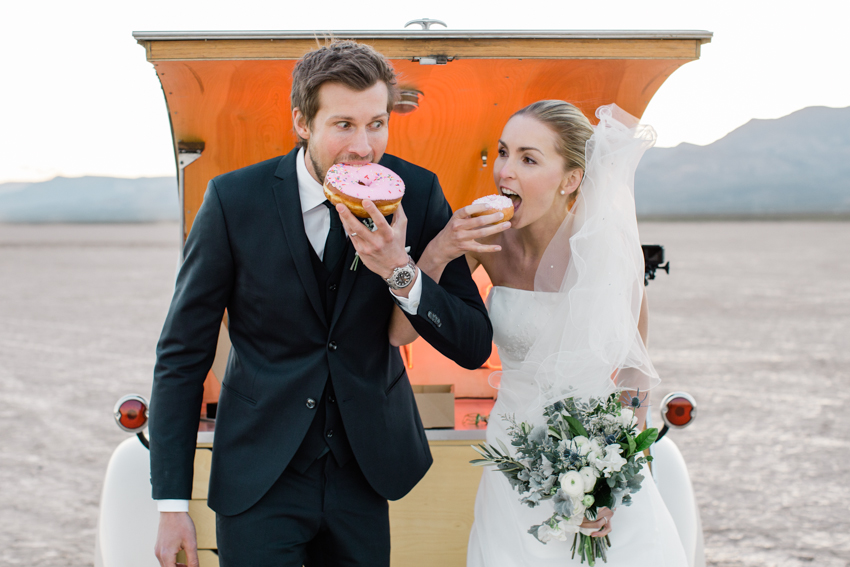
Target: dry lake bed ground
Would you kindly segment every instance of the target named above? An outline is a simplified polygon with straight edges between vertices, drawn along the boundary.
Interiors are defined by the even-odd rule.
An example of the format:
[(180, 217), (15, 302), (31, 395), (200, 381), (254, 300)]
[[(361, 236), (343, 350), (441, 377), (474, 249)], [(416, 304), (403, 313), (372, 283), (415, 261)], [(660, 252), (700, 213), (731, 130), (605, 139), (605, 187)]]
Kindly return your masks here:
[[(708, 565), (735, 567), (815, 565), (825, 567), (850, 567), (850, 310), (850, 222), (654, 222), (641, 224), (642, 242), (664, 244), (672, 266), (670, 275), (662, 274), (648, 287), (651, 314), (651, 354), (663, 381), (654, 399), (675, 388), (689, 391), (699, 402), (699, 417), (691, 428), (671, 433), (686, 458), (701, 509)], [(110, 413), (115, 400), (129, 392), (149, 395), (155, 345), (170, 298), (177, 258), (177, 225), (0, 225), (0, 565), (91, 566), (102, 478), (111, 452), (127, 435), (116, 428)]]

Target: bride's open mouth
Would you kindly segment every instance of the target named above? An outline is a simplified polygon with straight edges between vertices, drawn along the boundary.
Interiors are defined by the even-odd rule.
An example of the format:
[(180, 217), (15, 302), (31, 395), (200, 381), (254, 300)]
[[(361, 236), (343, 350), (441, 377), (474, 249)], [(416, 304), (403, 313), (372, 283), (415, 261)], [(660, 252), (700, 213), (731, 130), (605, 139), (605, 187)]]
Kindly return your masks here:
[(520, 206), (523, 199), (515, 192), (511, 190), (504, 187), (499, 187), (500, 194), (511, 199), (513, 206), (515, 215)]

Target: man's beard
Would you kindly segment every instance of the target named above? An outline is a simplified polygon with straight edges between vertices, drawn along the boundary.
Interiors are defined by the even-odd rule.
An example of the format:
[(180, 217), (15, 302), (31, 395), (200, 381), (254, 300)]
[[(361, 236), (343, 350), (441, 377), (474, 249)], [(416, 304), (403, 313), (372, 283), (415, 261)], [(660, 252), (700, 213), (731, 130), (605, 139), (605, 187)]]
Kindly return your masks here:
[[(306, 149), (307, 155), (310, 160), (312, 167), (318, 178), (320, 184), (324, 185), (325, 178), (328, 170), (336, 163), (341, 163), (360, 162), (365, 160), (362, 157), (354, 155), (343, 155), (339, 160), (327, 165), (321, 164), (313, 157), (308, 145)], [(373, 159), (373, 155), (369, 155), (367, 161), (371, 162)]]
[(317, 176), (320, 184), (324, 185), (324, 182), (327, 171), (330, 167), (324, 167), (319, 164), (314, 158), (308, 147), (307, 150), (307, 154), (309, 158), (312, 165), (313, 169)]

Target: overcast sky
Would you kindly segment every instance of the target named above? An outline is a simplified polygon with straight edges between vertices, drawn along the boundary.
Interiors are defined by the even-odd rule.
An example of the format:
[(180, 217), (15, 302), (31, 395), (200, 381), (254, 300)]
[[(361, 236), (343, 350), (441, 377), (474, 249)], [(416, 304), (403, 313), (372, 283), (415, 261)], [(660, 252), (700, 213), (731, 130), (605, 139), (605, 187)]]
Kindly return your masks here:
[(442, 19), (453, 29), (692, 29), (713, 31), (713, 42), (703, 46), (701, 60), (682, 66), (658, 91), (642, 119), (659, 131), (659, 146), (673, 146), (683, 142), (705, 145), (754, 118), (777, 118), (808, 106), (850, 107), (850, 51), (846, 42), (850, 3), (846, 0), (811, 0), (800, 3), (715, 0), (700, 2), (681, 0), (490, 1), (436, 0), (415, 3), (393, 0), (300, 2), (259, 0), (188, 2), (156, 0), (133, 2), (83, 0), (75, 2), (9, 0), (0, 15), (0, 182), (45, 180), (57, 176), (105, 175), (125, 177), (174, 175), (174, 163), (165, 104), (153, 69), (130, 34), (136, 30), (339, 30), (400, 29), (407, 20), (422, 17)]

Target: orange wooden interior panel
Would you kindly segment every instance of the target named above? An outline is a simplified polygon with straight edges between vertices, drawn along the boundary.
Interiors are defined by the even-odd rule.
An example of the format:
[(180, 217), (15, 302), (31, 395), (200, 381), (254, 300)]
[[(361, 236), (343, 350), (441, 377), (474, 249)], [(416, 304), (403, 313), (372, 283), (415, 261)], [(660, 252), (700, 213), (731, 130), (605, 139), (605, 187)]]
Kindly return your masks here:
[[(419, 108), (410, 114), (392, 114), (388, 152), (437, 172), (449, 202), (455, 209), (494, 191), (492, 167), (501, 130), (512, 113), (529, 103), (546, 98), (573, 101), (593, 122), (595, 108), (612, 102), (640, 118), (655, 92), (678, 67), (699, 56), (699, 41), (694, 52), (675, 55), (656, 53), (656, 58), (640, 59), (638, 49), (620, 59), (557, 58), (519, 59), (515, 53), (511, 58), (489, 58), (479, 45), (480, 58), (458, 59), (443, 65), (422, 65), (408, 59), (392, 59), (402, 90), (420, 91)], [(194, 42), (172, 42), (170, 55), (179, 56), (179, 50), (207, 49), (207, 60), (153, 60), (166, 98), (176, 148), (177, 142), (205, 142), (204, 155), (185, 169), (185, 235), (189, 232), (209, 180), (217, 175), (286, 153), (295, 146), (290, 104), (291, 75), (294, 59), (239, 59), (234, 45), (199, 46)], [(480, 370), (463, 370), (420, 339), (402, 350), (413, 384), (453, 384), (458, 398), (493, 398), (497, 392), (490, 382), (497, 382), (500, 365), (496, 352)], [(473, 275), (484, 298), (491, 287), (486, 274), (480, 269)], [(214, 402), (218, 393), (214, 379), (208, 381), (204, 402)], [(149, 57), (156, 52), (156, 41), (147, 44)], [(314, 46), (293, 45), (286, 49), (305, 50)], [(268, 46), (250, 44), (246, 48), (268, 50)], [(653, 49), (644, 42), (641, 49)]]
[[(442, 355), (422, 338), (419, 338), (402, 349), (402, 355), (407, 367), (408, 375), (412, 384), (433, 385), (453, 384), (456, 398), (496, 398), (499, 379), (498, 371), (502, 369), (495, 344), (490, 358), (481, 368), (474, 370), (466, 370)], [(482, 297), (486, 300), (492, 285), (485, 271), (480, 267), (473, 273), (473, 278), (477, 285)]]
[[(640, 118), (653, 95), (670, 74), (690, 59), (617, 59), (601, 60), (579, 59), (462, 59), (443, 65), (424, 65), (406, 60), (393, 60), (401, 88), (420, 91), (419, 108), (410, 114), (393, 114), (390, 123), (390, 141), (387, 151), (436, 172), (453, 209), (463, 206), (480, 196), (493, 192), (492, 166), (501, 129), (514, 111), (536, 100), (556, 98), (576, 103), (593, 121), (596, 107), (613, 102)], [(289, 98), (293, 60), (221, 60), (213, 61), (161, 61), (154, 64), (165, 93), (175, 142), (206, 142), (203, 156), (185, 169), (185, 228), (188, 233), (209, 179), (217, 175), (289, 152), (294, 145)], [(482, 153), (488, 157), (484, 165)]]

